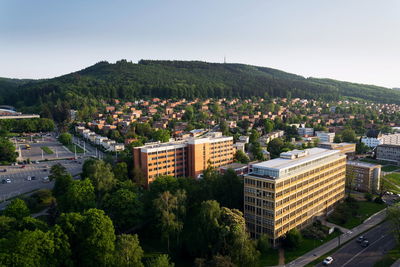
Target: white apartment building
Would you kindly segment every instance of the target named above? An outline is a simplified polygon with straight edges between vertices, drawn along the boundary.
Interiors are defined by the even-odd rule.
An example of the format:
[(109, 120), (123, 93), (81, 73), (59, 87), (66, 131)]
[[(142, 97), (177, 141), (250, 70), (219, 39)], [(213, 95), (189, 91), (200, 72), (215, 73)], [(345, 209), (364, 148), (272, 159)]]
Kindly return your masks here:
[(393, 145), (400, 145), (400, 133), (398, 133), (394, 134), (380, 135), (376, 137), (363, 137), (361, 141), (366, 145), (373, 148), (378, 147), (376, 146), (384, 144)]
[(334, 142), (335, 134), (336, 133), (325, 132), (321, 131), (317, 131), (315, 132), (317, 137), (319, 138), (320, 142), (327, 142), (332, 143)]

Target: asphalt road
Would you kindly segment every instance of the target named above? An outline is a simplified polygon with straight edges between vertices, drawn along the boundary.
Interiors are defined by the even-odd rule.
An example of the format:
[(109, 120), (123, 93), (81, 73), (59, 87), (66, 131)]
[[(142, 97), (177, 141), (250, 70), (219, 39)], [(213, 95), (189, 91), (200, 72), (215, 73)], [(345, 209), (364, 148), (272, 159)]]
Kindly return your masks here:
[[(45, 188), (52, 188), (53, 184), (52, 182), (46, 183), (43, 182), (43, 178), (49, 175), (50, 168), (55, 164), (60, 163), (66, 167), (67, 171), (74, 175), (81, 173), (83, 163), (83, 159), (80, 159), (76, 162), (72, 160), (45, 161), (38, 164), (30, 164), (24, 165), (25, 167), (21, 168), (23, 165), (11, 166), (0, 166), (0, 170), (6, 169), (8, 172), (0, 172), (0, 181), (7, 178), (11, 179), (11, 183), (4, 184), (0, 184), (0, 200), (3, 200), (38, 189)], [(33, 176), (37, 179), (29, 181), (27, 180), (28, 176)]]
[[(362, 235), (368, 239), (371, 244), (365, 248), (359, 243), (354, 239), (350, 241), (345, 245), (337, 251), (331, 255), (335, 261), (329, 266), (336, 267), (372, 267), (374, 263), (381, 259), (387, 252), (395, 247), (396, 243), (395, 239), (391, 231), (389, 222), (384, 222), (365, 233)], [(316, 266), (323, 266), (321, 263)]]

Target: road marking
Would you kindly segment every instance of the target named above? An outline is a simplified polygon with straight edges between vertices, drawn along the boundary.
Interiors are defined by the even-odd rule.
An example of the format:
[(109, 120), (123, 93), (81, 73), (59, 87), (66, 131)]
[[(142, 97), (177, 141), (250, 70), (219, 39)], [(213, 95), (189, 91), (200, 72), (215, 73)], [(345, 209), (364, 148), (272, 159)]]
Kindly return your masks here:
[(350, 259), (345, 263), (342, 266), (342, 267), (346, 265), (352, 261), (353, 259), (357, 257), (367, 249), (374, 244), (385, 237), (385, 235), (382, 235), (381, 237), (370, 244), (371, 245), (366, 247), (358, 253), (356, 254)]

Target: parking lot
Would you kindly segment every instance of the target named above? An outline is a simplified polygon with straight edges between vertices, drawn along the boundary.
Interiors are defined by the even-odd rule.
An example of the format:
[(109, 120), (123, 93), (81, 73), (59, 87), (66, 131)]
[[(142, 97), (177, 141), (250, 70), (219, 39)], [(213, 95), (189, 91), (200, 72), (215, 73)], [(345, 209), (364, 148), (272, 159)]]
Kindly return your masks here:
[[(22, 160), (40, 161), (46, 159), (50, 160), (66, 158), (70, 158), (74, 157), (74, 153), (71, 152), (60, 143), (58, 141), (54, 136), (47, 136), (47, 135), (40, 138), (31, 139), (16, 141), (16, 145), (21, 151)], [(49, 154), (42, 150), (42, 147), (46, 147), (50, 149), (53, 153)], [(30, 149), (26, 149), (26, 145), (30, 145)]]
[[(10, 179), (12, 183), (0, 183), (0, 201), (22, 194), (35, 190), (43, 188), (52, 188), (54, 182), (47, 182), (43, 180), (44, 177), (48, 177), (50, 169), (54, 164), (61, 163), (73, 176), (78, 174), (82, 172), (83, 159), (76, 160), (67, 160), (47, 161), (41, 162), (37, 164), (32, 164), (12, 166), (0, 166), (0, 182), (4, 179)], [(6, 172), (3, 172), (3, 169), (6, 169)], [(29, 181), (28, 176), (31, 177)]]

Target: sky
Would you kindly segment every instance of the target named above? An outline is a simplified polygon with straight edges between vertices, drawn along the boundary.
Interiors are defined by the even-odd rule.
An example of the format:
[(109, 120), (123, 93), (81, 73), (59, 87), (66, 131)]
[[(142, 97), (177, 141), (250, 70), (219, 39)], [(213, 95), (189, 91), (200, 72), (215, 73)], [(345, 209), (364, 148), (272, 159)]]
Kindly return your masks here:
[(80, 70), (102, 60), (113, 62), (121, 59), (136, 62), (142, 59), (197, 60), (212, 62), (223, 62), (225, 56), (228, 63), (241, 63), (275, 68), (307, 77), (329, 78), (390, 87), (400, 87), (400, 1), (395, 0), (254, 0), (103, 0), (0, 0), (0, 77), (21, 78), (49, 78)]

